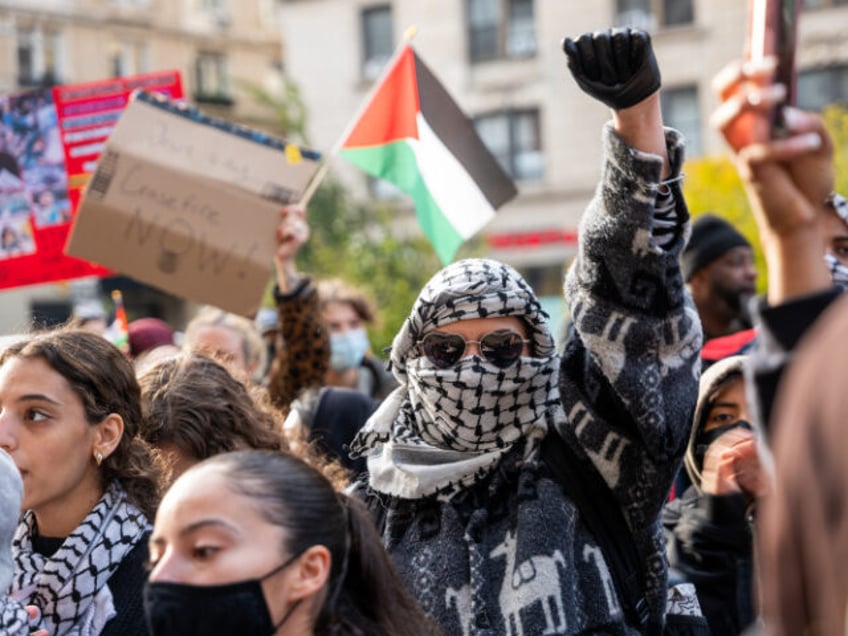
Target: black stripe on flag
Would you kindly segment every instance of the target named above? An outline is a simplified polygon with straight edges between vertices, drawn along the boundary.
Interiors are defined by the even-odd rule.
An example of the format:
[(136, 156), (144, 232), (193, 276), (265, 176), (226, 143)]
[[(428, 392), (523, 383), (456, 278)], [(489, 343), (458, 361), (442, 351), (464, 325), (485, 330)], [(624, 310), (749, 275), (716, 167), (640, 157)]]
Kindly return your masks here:
[(415, 63), (420, 109), (424, 118), (434, 132), (470, 175), (495, 210), (516, 196), (517, 189), (510, 176), (505, 172), (479, 136), (472, 121), (462, 111), (440, 82), (416, 54)]

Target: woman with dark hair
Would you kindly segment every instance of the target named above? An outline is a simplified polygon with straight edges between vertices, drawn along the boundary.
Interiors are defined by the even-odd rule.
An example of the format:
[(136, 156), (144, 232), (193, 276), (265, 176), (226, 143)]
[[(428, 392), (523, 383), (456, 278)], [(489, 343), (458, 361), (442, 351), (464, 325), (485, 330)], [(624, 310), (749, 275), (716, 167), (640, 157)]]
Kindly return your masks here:
[(140, 432), (142, 438), (161, 452), (169, 471), (165, 481), (174, 479), (198, 462), (221, 453), (250, 449), (280, 451), (292, 450), (323, 471), (336, 483), (344, 483), (343, 471), (338, 465), (330, 464), (299, 439), (289, 440), (283, 432), (283, 414), (273, 407), (265, 390), (255, 385), (247, 385), (232, 375), (224, 365), (205, 355), (187, 351), (159, 362), (139, 378), (142, 394), (143, 419)]
[(155, 457), (137, 434), (141, 419), (140, 392), (132, 367), (120, 351), (102, 337), (87, 332), (64, 329), (37, 335), (6, 348), (0, 356), (0, 447), (12, 456), (24, 483), (23, 514), (13, 541), (15, 572), (9, 594), (18, 602), (37, 606), (41, 614), (40, 626), (53, 635), (145, 634), (141, 600), (150, 525), (159, 497)]
[(181, 476), (167, 493), (158, 512), (150, 546), (152, 570), (144, 598), (150, 631), (155, 636), (203, 634), (229, 635), (312, 634), (424, 635), (437, 632), (406, 593), (365, 510), (359, 503), (334, 490), (333, 485), (316, 470), (292, 455), (263, 451), (242, 451), (220, 455), (200, 463)]
[(220, 453), (241, 449), (288, 450), (288, 444), (280, 434), (282, 422), (279, 415), (266, 403), (263, 409), (260, 405), (268, 401), (261, 389), (248, 387), (237, 379), (220, 363), (205, 355), (188, 351), (161, 361), (144, 373), (139, 379), (142, 392), (143, 419), (140, 434), (146, 441), (160, 450), (171, 469), (171, 476), (175, 478), (193, 464)]

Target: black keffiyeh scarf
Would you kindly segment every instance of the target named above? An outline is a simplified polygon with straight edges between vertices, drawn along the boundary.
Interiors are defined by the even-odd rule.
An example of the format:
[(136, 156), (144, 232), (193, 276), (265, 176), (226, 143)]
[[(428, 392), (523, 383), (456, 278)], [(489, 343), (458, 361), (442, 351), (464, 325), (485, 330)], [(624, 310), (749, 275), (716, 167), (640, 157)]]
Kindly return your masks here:
[(31, 510), (25, 513), (13, 539), (13, 551), (16, 569), (9, 596), (23, 604), (32, 604), (39, 607), (42, 619), (39, 627), (47, 629), (51, 636), (74, 635), (86, 636), (99, 634), (107, 622), (115, 616), (114, 604), (107, 582), (124, 558), (151, 528), (144, 514), (127, 500), (126, 494), (117, 482), (113, 482), (93, 509), (53, 555), (47, 558), (33, 549), (33, 537), (37, 532), (35, 517)]
[[(531, 288), (513, 268), (490, 259), (464, 259), (441, 270), (426, 284), (392, 346), (391, 367), (401, 386), (388, 396), (351, 445), (352, 456), (368, 456), (370, 486), (380, 493), (411, 499), (437, 494), (447, 500), (464, 488), (490, 474), (501, 458), (519, 443), (523, 443), (525, 460), (534, 452), (551, 425), (564, 420), (558, 388), (558, 363), (554, 341), (547, 325), (548, 318)], [(527, 324), (532, 353), (504, 370), (475, 355), (447, 369), (438, 369), (420, 352), (419, 343), (426, 334), (447, 324), (462, 320), (517, 315)]]

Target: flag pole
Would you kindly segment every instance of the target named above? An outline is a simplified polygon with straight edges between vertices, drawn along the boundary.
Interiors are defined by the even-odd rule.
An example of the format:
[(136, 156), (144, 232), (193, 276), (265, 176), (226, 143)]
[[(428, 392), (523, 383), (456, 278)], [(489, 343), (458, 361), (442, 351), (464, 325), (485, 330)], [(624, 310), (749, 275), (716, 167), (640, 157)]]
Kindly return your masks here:
[(325, 156), (324, 160), (315, 173), (306, 188), (298, 203), (301, 207), (306, 208), (309, 202), (326, 175), (331, 161), (340, 151), (345, 142), (366, 110), (371, 104), (377, 92), (390, 72), (417, 32), (417, 27), (413, 25), (407, 28), (404, 32), (402, 41), (396, 48), (391, 57), (385, 65), (380, 75), (373, 84), (367, 97), (363, 102), (336, 142)]

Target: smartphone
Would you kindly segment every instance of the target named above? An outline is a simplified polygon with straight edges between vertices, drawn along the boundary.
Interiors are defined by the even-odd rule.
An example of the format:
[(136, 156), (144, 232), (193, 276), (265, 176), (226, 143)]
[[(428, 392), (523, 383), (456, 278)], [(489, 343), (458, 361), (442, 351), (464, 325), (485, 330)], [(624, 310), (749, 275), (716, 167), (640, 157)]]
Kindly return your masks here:
[(746, 59), (753, 61), (761, 60), (768, 56), (775, 56), (777, 60), (774, 82), (783, 84), (787, 91), (785, 101), (773, 110), (771, 120), (771, 136), (779, 136), (785, 132), (782, 115), (782, 105), (795, 105), (797, 97), (797, 77), (795, 59), (798, 25), (801, 9), (800, 0), (749, 0), (749, 14), (748, 33), (746, 45)]

